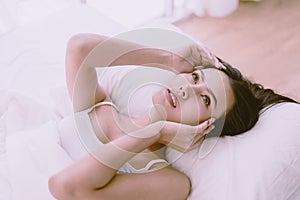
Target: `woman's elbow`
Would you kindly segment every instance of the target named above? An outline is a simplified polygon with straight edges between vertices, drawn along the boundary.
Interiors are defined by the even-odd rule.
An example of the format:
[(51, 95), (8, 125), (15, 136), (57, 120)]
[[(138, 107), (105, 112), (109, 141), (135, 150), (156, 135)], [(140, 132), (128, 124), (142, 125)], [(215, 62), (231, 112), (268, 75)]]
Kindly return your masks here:
[(190, 194), (191, 190), (191, 186), (192, 188), (191, 183), (189, 177), (188, 177), (184, 175), (183, 174), (184, 178), (183, 176), (183, 181), (181, 189), (182, 191), (182, 195), (183, 199), (187, 199)]
[(71, 187), (71, 184), (68, 183), (70, 182), (63, 177), (58, 174), (50, 177), (48, 181), (48, 185), (49, 191), (53, 197), (54, 197), (58, 200), (65, 200), (72, 199), (76, 199), (74, 195), (74, 188)]
[(85, 50), (87, 43), (85, 38), (87, 37), (83, 34), (78, 34), (73, 36), (68, 40), (67, 45), (67, 52), (70, 51), (74, 53), (75, 52), (81, 52)]
[(184, 174), (177, 171), (178, 170), (173, 169), (171, 172), (173, 171), (168, 179), (168, 187), (171, 188), (172, 194), (171, 192), (172, 197), (169, 199), (174, 199), (183, 200), (187, 199), (190, 194), (191, 190), (191, 183), (189, 177)]
[(88, 53), (93, 50), (96, 46), (102, 42), (107, 39), (107, 37), (100, 35), (85, 33), (78, 33), (80, 34), (73, 35), (69, 40), (67, 45), (69, 49), (77, 51), (79, 51), (82, 53)]

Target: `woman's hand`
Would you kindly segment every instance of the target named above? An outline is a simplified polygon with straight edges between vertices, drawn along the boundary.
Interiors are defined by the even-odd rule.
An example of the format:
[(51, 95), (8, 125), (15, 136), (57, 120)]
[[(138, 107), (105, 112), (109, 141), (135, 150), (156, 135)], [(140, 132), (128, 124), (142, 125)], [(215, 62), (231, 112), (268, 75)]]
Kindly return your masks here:
[(192, 44), (178, 50), (172, 51), (172, 56), (170, 65), (179, 73), (186, 73), (191, 72), (193, 71), (195, 66), (214, 66), (220, 69), (224, 69), (225, 67), (210, 50), (206, 47), (202, 45), (198, 44)]
[(205, 135), (209, 133), (214, 127), (214, 125), (210, 125), (214, 122), (214, 119), (210, 119), (206, 121), (205, 121), (198, 125), (193, 126), (174, 122), (166, 121), (162, 121), (156, 122), (158, 127), (160, 127), (160, 137), (158, 142), (166, 145), (182, 152), (188, 151), (200, 146), (203, 140)]

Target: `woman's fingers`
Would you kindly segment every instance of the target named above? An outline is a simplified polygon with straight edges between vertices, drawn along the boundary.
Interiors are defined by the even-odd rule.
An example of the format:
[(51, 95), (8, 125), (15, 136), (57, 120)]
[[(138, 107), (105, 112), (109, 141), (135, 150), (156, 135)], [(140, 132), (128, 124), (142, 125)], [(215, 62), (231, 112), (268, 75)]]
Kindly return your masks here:
[(203, 137), (212, 131), (215, 127), (216, 126), (212, 125), (210, 126), (201, 133), (200, 134), (196, 134), (196, 135), (194, 138), (195, 143), (197, 141), (201, 138)]
[[(186, 46), (178, 50), (174, 50), (172, 54), (172, 59), (171, 66), (175, 67), (178, 73), (186, 72), (190, 72), (193, 71), (194, 67), (197, 66), (214, 66), (219, 69), (221, 70), (226, 68), (218, 59), (208, 48), (204, 46), (199, 44), (194, 43)], [(173, 53), (176, 52), (178, 53)]]
[(209, 126), (203, 133), (199, 134), (198, 134), (194, 137), (194, 141), (192, 143), (187, 149), (186, 151), (189, 151), (194, 149), (200, 147), (202, 143), (205, 138), (203, 137), (206, 135), (214, 129), (216, 127), (213, 125)]
[(194, 143), (195, 143), (205, 136), (212, 131), (215, 127), (216, 126), (212, 125), (210, 126), (201, 133), (200, 134), (196, 134), (196, 136), (194, 138)]
[[(195, 137), (202, 137), (207, 134), (212, 130), (211, 128), (212, 123), (216, 120), (213, 118), (210, 119), (205, 121), (198, 125), (194, 126), (187, 125), (181, 124), (176, 124), (178, 127), (177, 126), (177, 130), (176, 134), (179, 134), (183, 136), (183, 137), (187, 137), (194, 141)], [(173, 130), (174, 132), (174, 129)]]
[(212, 62), (210, 63), (212, 64), (217, 68), (221, 70), (222, 69), (226, 69), (226, 68), (218, 59), (208, 48), (203, 48), (203, 51), (207, 54), (208, 58), (208, 63)]
[(215, 127), (215, 126), (211, 124), (216, 120), (212, 118), (213, 119), (208, 120), (197, 126), (197, 133), (194, 134), (194, 137), (192, 142), (188, 148), (187, 147), (187, 151), (189, 151), (198, 147), (201, 145), (204, 139), (204, 136), (211, 132)]
[(197, 134), (205, 133), (203, 132), (210, 127), (213, 122), (214, 124), (215, 119), (213, 118), (209, 118), (211, 119), (207, 120), (196, 126), (194, 126), (194, 130), (195, 129), (193, 132)]
[(169, 131), (173, 131), (174, 133), (179, 134), (190, 135), (191, 138), (193, 138), (197, 135), (199, 134), (203, 135), (203, 134), (215, 120), (216, 119), (212, 118), (210, 119), (205, 121), (198, 125), (193, 126), (179, 123), (172, 122), (167, 125), (170, 125), (174, 128), (168, 128)]
[(190, 47), (191, 49), (191, 54), (192, 60), (195, 66), (200, 65), (206, 67), (204, 66), (209, 66), (214, 65), (216, 68), (221, 69), (226, 69), (226, 68), (218, 59), (207, 47), (198, 45), (194, 45)]
[(205, 135), (209, 133), (214, 127), (212, 124), (215, 120), (216, 119), (212, 118), (208, 120), (207, 120), (200, 124), (195, 126), (188, 125), (174, 122), (170, 122), (164, 121), (163, 124), (163, 129), (161, 130), (161, 134), (160, 143), (170, 146), (180, 151), (185, 151), (192, 148), (195, 148), (200, 145)]

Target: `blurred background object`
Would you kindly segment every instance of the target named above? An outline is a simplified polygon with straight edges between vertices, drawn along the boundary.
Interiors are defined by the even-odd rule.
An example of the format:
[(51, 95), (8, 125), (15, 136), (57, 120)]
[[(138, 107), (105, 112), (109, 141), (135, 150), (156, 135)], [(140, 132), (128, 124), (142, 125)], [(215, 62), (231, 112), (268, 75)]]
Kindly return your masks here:
[(280, 0), (172, 0), (82, 0), (0, 0), (0, 35), (12, 30), (18, 26), (22, 26), (35, 21), (42, 21), (44, 17), (72, 6), (77, 5), (92, 7), (107, 17), (129, 29), (144, 25), (156, 20), (163, 20), (169, 23), (173, 23), (183, 31), (198, 40), (203, 42), (218, 55), (238, 67), (246, 74), (256, 80), (285, 94), (294, 96), (300, 101), (300, 96), (299, 83), (291, 81), (299, 77), (298, 70), (300, 43), (298, 36), (300, 31), (299, 24), (297, 19), (300, 19), (300, 2), (297, 0), (284, 1)]
[(299, 65), (300, 61), (300, 40), (299, 36), (300, 30), (300, 0), (263, 0), (259, 2), (253, 1), (247, 1), (239, 2), (238, 8), (231, 14), (222, 18), (202, 17), (192, 16), (175, 24), (180, 28), (180, 29), (197, 40), (201, 41), (205, 44), (216, 54), (241, 70), (242, 72), (253, 80), (261, 83), (267, 87), (273, 88), (278, 92), (296, 99), (300, 102), (300, 69)]
[(198, 16), (204, 16), (223, 17), (229, 15), (237, 9), (238, 4), (238, 0), (121, 0), (71, 0), (0, 0), (0, 34), (5, 32), (17, 26), (26, 24), (40, 19), (48, 15), (68, 7), (78, 4), (86, 5), (94, 8), (106, 16), (125, 26), (125, 27), (132, 28), (149, 22), (155, 19), (163, 19), (169, 22), (175, 22), (186, 18), (194, 14)]

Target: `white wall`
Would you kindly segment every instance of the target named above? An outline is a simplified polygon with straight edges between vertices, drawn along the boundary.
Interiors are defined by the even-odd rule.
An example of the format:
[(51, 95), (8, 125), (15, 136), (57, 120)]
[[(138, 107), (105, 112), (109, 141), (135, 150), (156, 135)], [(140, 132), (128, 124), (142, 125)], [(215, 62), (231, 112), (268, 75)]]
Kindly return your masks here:
[(0, 0), (0, 34), (4, 33), (18, 26), (23, 25), (42, 18), (54, 12), (76, 4), (80, 4), (84, 2), (89, 6), (93, 7), (103, 14), (113, 19), (124, 26), (130, 28), (146, 23), (156, 18), (163, 16), (167, 12), (166, 7), (166, 2), (173, 2), (174, 6), (182, 7), (184, 1), (191, 1), (189, 0)]
[(79, 0), (0, 0), (0, 34), (8, 31), (17, 26), (23, 25), (39, 19), (59, 10), (70, 6), (75, 4), (79, 4)]
[(100, 12), (127, 27), (134, 27), (142, 24), (154, 18), (158, 17), (162, 15), (164, 11), (164, 0), (86, 0), (88, 5), (94, 7), (100, 11)]

